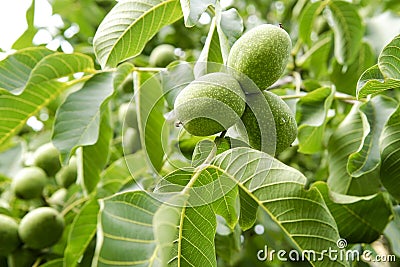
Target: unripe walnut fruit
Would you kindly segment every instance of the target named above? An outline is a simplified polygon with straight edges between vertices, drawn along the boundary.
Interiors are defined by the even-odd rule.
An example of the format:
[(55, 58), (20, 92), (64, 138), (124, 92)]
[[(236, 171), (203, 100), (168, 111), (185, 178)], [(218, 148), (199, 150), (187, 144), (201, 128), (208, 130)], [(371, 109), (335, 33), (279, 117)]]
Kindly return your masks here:
[(287, 65), (289, 58), (292, 44), (288, 33), (283, 29), (277, 26), (269, 24), (263, 24), (252, 29), (241, 36), (234, 44), (231, 49), (228, 57), (227, 66), (235, 70), (238, 76), (244, 74), (254, 82), (260, 90), (264, 90), (276, 82), (283, 73)]
[(208, 136), (226, 130), (237, 122), (242, 115), (245, 107), (245, 97), (239, 83), (229, 74), (219, 72), (207, 74), (192, 82), (179, 93), (175, 101), (174, 108), (176, 117), (183, 125), (186, 130), (191, 134), (197, 136)]
[(64, 229), (65, 224), (64, 219), (60, 213), (56, 210), (52, 208), (48, 207), (41, 207), (31, 211), (23, 217), (20, 223), (18, 231), (21, 239), (27, 247), (34, 249), (41, 249), (49, 247), (57, 243), (61, 237)]
[(242, 127), (238, 127), (238, 131), (243, 135), (247, 135), (249, 143), (252, 148), (266, 152), (270, 154), (278, 154), (290, 146), (297, 136), (297, 124), (293, 113), (284, 101), (274, 93), (267, 91), (261, 93), (248, 95), (246, 108), (241, 119), (245, 129)]

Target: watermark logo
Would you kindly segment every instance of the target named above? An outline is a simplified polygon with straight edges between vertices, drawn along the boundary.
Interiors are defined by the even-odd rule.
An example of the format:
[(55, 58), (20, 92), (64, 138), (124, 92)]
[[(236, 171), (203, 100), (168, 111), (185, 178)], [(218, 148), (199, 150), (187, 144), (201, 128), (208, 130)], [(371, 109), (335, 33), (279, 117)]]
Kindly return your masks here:
[(340, 261), (341, 262), (356, 262), (360, 261), (369, 262), (392, 262), (396, 261), (395, 255), (377, 255), (373, 251), (369, 250), (365, 250), (361, 251), (356, 249), (351, 249), (347, 250), (345, 249), (348, 245), (347, 239), (340, 238), (336, 243), (336, 247), (330, 247), (321, 251), (309, 250), (304, 250), (300, 252), (294, 249), (289, 251), (283, 250), (278, 250), (270, 249), (265, 244), (264, 249), (259, 250), (257, 253), (257, 259), (260, 261), (274, 261), (275, 258), (282, 262), (289, 261), (295, 262), (298, 261), (310, 261), (314, 262), (323, 261), (327, 259), (334, 262)]

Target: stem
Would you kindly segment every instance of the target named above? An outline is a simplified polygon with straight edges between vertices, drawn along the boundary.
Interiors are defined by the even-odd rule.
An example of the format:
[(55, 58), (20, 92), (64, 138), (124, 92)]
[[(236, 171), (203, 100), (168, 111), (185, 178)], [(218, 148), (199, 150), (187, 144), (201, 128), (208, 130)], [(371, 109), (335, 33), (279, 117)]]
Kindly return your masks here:
[(300, 94), (301, 93), (301, 89), (302, 79), (300, 73), (296, 71), (294, 71), (293, 74), (293, 76), (295, 80), (295, 90), (296, 94)]
[(227, 132), (226, 130), (224, 131), (222, 131), (219, 137), (222, 138), (224, 138)]
[[(335, 93), (334, 98), (335, 99), (343, 101), (352, 101), (361, 102), (365, 102), (368, 100), (364, 99), (357, 99), (356, 97), (342, 93)], [(306, 95), (307, 94), (296, 94), (292, 95), (283, 95), (279, 97), (282, 99), (297, 99), (302, 97)]]
[(158, 72), (167, 70), (167, 68), (150, 67), (135, 67), (133, 71), (144, 72)]
[(67, 214), (73, 209), (77, 206), (85, 202), (91, 198), (87, 196), (85, 197), (84, 197), (75, 201), (69, 205), (63, 210), (62, 210), (61, 214), (63, 217)]

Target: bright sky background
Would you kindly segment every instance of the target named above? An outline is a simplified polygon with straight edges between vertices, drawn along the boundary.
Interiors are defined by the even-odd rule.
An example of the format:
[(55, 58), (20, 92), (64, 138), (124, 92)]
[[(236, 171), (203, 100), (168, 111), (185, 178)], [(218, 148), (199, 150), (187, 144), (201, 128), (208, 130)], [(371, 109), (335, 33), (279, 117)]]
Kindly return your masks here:
[[(10, 49), (12, 45), (21, 35), (25, 31), (27, 27), (26, 18), (26, 11), (31, 4), (32, 0), (0, 0), (0, 48), (6, 51)], [(40, 26), (45, 26), (49, 23), (52, 13), (51, 7), (46, 0), (36, 0), (35, 19), (35, 25)]]

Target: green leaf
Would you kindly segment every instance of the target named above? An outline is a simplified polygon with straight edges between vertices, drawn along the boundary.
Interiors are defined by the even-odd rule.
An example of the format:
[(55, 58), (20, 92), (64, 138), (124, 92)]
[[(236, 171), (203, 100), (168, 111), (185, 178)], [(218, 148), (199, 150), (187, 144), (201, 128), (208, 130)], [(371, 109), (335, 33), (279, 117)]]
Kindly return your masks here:
[(179, 62), (178, 64), (168, 67), (166, 71), (160, 72), (160, 76), (161, 84), (164, 96), (169, 108), (173, 110), (175, 100), (177, 96), (180, 92), (184, 88), (192, 81), (195, 79), (193, 72), (193, 67), (191, 63), (185, 62)]
[[(240, 249), (241, 251), (241, 240), (240, 242), (241, 230), (237, 224), (233, 231), (221, 221), (220, 222), (220, 217), (217, 217), (218, 224), (217, 225), (217, 233), (215, 239), (215, 243), (217, 256), (221, 258), (230, 265), (227, 266), (234, 266), (234, 264), (241, 256)], [(220, 229), (223, 227), (223, 230)]]
[(245, 231), (249, 229), (253, 226), (256, 221), (257, 217), (258, 204), (245, 190), (240, 187), (239, 188), (240, 206), (240, 210), (239, 223), (240, 227)]
[(380, 170), (380, 174), (382, 183), (391, 195), (400, 201), (400, 193), (398, 189), (400, 185), (400, 166), (399, 162), (400, 158), (400, 123), (399, 125), (400, 117), (400, 106), (398, 106), (396, 110), (390, 117), (384, 127), (381, 137), (381, 141), (380, 145), (381, 153), (380, 151), (382, 161)]
[[(306, 177), (295, 169), (285, 165), (269, 155), (265, 153), (247, 148), (234, 148), (223, 153), (217, 156), (215, 160), (209, 168), (216, 168), (222, 172), (224, 176), (236, 181), (245, 194), (249, 195), (258, 205), (262, 210), (268, 213), (271, 217), (283, 230), (286, 235), (300, 251), (307, 250), (314, 250), (318, 256), (322, 256), (322, 250), (331, 247), (336, 247), (336, 243), (339, 238), (338, 230), (335, 222), (319, 192), (314, 189), (306, 191), (304, 188), (307, 181)], [(324, 256), (322, 260), (318, 261), (308, 258), (312, 262), (314, 266), (349, 266), (345, 261), (339, 261), (334, 263)]]
[(364, 33), (364, 26), (356, 8), (353, 4), (348, 2), (342, 1), (329, 1), (328, 7), (331, 12), (333, 25), (332, 26), (334, 32), (335, 44), (335, 56), (339, 64), (343, 65), (347, 65), (351, 64), (357, 55), (362, 43), (361, 41)]
[(79, 212), (79, 214), (75, 217), (73, 222), (69, 233), (67, 246), (64, 253), (64, 266), (73, 267), (77, 266), (81, 259), (94, 236), (96, 232), (97, 226), (97, 216), (100, 208), (98, 202), (97, 204), (97, 199), (92, 199), (83, 206)]
[(87, 81), (80, 90), (70, 94), (59, 108), (57, 112), (52, 137), (53, 143), (59, 150), (64, 161), (68, 160), (75, 147), (80, 146), (92, 145), (96, 143), (99, 137), (100, 117), (100, 108), (103, 104), (113, 93), (113, 73), (104, 72), (96, 74)]
[(332, 45), (332, 37), (330, 34), (324, 37), (319, 40), (303, 55), (297, 60), (297, 65), (301, 66), (310, 70), (310, 74), (313, 77), (318, 78), (323, 75), (327, 73), (329, 59)]
[(206, 42), (194, 68), (195, 76), (198, 77), (208, 73), (221, 71), (224, 67), (223, 64), (226, 63), (230, 49), (233, 44), (242, 34), (244, 26), (243, 27), (243, 22), (237, 10), (233, 8), (223, 11), (217, 4), (216, 9), (216, 15), (212, 20)]
[(161, 203), (147, 193), (142, 191), (131, 191), (100, 200), (100, 206), (99, 221), (97, 233), (97, 242), (96, 253), (94, 261), (97, 262), (97, 267), (122, 266), (158, 266), (160, 263), (156, 249), (157, 244), (153, 232), (153, 218)]
[(24, 49), (11, 56), (4, 61), (0, 63), (0, 79), (1, 77), (0, 87), (4, 88), (14, 94), (20, 94), (25, 90), (38, 84), (54, 81), (63, 77), (66, 77), (79, 72), (84, 72), (93, 71), (94, 69), (93, 61), (90, 57), (83, 54), (76, 53), (72, 54), (55, 53), (41, 47), (40, 49)]
[(15, 96), (8, 93), (0, 94), (0, 150), (7, 142), (12, 137), (19, 132), (19, 131), (25, 124), (28, 119), (38, 113), (42, 108), (46, 106), (56, 98), (70, 86), (67, 84), (56, 81), (48, 81), (50, 82), (43, 83), (33, 86), (26, 90), (20, 96)]
[(63, 267), (63, 259), (56, 259), (45, 263), (45, 264), (40, 265), (40, 267)]
[(392, 216), (392, 211), (391, 204), (387, 197), (382, 193), (364, 197), (358, 197), (343, 195), (334, 192), (330, 192), (326, 183), (322, 182), (318, 182), (312, 186), (319, 190), (324, 198), (325, 202), (333, 216), (338, 226), (340, 235), (343, 238), (349, 243), (370, 243), (379, 238)]
[(328, 146), (329, 168), (329, 176), (327, 180), (330, 190), (342, 194), (361, 196), (376, 194), (380, 190), (379, 171), (378, 168), (369, 173), (356, 177), (351, 176), (347, 171), (348, 157), (359, 149), (363, 139), (365, 127), (368, 127), (367, 122), (363, 120), (362, 115), (359, 109), (361, 105), (355, 104), (350, 112), (338, 127), (337, 129), (330, 138)]
[(47, 56), (55, 52), (42, 47), (38, 47), (36, 48), (29, 48), (21, 50), (9, 56), (4, 60), (0, 62), (0, 87), (14, 94), (20, 94), (22, 93), (31, 74), (36, 65)]
[(26, 19), (28, 27), (22, 35), (16, 40), (12, 46), (12, 48), (17, 50), (32, 46), (32, 41), (38, 30), (34, 25), (35, 2), (35, 0), (31, 0), (31, 5), (26, 12)]
[(159, 252), (162, 263), (168, 263), (168, 265), (179, 266), (217, 266), (215, 252), (214, 238), (216, 230), (216, 219), (213, 210), (210, 205), (206, 205), (191, 207), (187, 207), (188, 195), (180, 194), (168, 200), (168, 203), (162, 205), (155, 215), (153, 221), (156, 240), (159, 245)]
[(82, 157), (83, 161), (82, 172), (78, 171), (78, 177), (83, 187), (87, 193), (91, 193), (94, 189), (95, 191), (97, 185), (100, 180), (100, 173), (105, 167), (108, 161), (110, 146), (112, 141), (113, 135), (113, 130), (110, 119), (110, 109), (107, 105), (102, 107), (100, 119), (100, 125), (98, 130), (100, 134), (95, 144), (82, 147)]
[(380, 69), (382, 73), (385, 78), (391, 78), (399, 80), (400, 78), (400, 35), (397, 35), (389, 44), (385, 46), (379, 57), (378, 62), (379, 69)]
[(192, 27), (196, 25), (200, 18), (200, 17), (206, 10), (209, 6), (215, 6), (216, 2), (216, 0), (180, 0), (182, 10), (186, 27)]
[(142, 146), (146, 152), (146, 155), (149, 161), (149, 165), (157, 171), (161, 170), (165, 153), (164, 148), (167, 147), (168, 135), (168, 126), (163, 114), (164, 110), (164, 102), (165, 102), (158, 75), (154, 75), (149, 78), (142, 84), (140, 84), (140, 79), (144, 78), (141, 72), (136, 78), (136, 83), (140, 85), (135, 87), (136, 94), (135, 94), (137, 106), (138, 121)]
[(398, 205), (394, 210), (394, 218), (387, 226), (384, 232), (385, 236), (388, 240), (391, 246), (391, 250), (398, 256), (396, 257), (400, 257), (400, 243), (397, 241), (400, 240), (400, 208)]
[(193, 154), (191, 163), (192, 167), (198, 167), (203, 164), (207, 164), (206, 160), (210, 161), (216, 154), (216, 147), (215, 143), (211, 140), (207, 139), (203, 140), (202, 140), (196, 144)]
[(215, 16), (212, 20), (206, 40), (200, 55), (194, 67), (194, 72), (196, 77), (200, 77), (208, 73), (217, 72), (221, 70), (224, 60), (221, 49), (220, 41), (217, 29), (217, 19)]
[(94, 48), (96, 56), (102, 68), (110, 67), (114, 67), (119, 63), (129, 58), (134, 57), (140, 54), (149, 40), (164, 26), (171, 24), (181, 18), (182, 14), (178, 0), (149, 0), (145, 2), (138, 0), (127, 0), (118, 2), (106, 16), (98, 28), (93, 41)]
[(139, 180), (143, 175), (147, 173), (148, 168), (146, 158), (142, 150), (138, 152), (133, 154), (132, 154), (115, 161), (105, 170), (101, 174), (100, 178), (100, 182), (97, 189), (99, 197), (104, 197), (109, 196), (116, 193), (125, 185), (133, 180), (136, 182), (139, 182)]
[(398, 88), (400, 87), (400, 80), (396, 79), (389, 78), (385, 78), (381, 72), (378, 65), (374, 65), (365, 71), (360, 77), (358, 81), (357, 86), (356, 94), (358, 99), (365, 97), (369, 95), (376, 95), (381, 93), (387, 90)]
[(322, 87), (311, 92), (301, 98), (296, 105), (296, 118), (298, 125), (299, 152), (307, 154), (316, 153), (322, 149), (325, 126), (327, 121), (327, 114), (332, 104), (334, 96), (334, 90), (328, 87)]
[(349, 66), (345, 66), (341, 65), (335, 60), (333, 61), (332, 66), (332, 71), (330, 75), (331, 80), (334, 82), (337, 91), (352, 95), (356, 95), (356, 91), (357, 87), (358, 77), (360, 77), (366, 69), (374, 65), (375, 61), (375, 56), (373, 51), (371, 47), (368, 43), (363, 43), (360, 48), (359, 53), (356, 59)]
[(348, 159), (347, 168), (348, 173), (354, 177), (357, 177), (375, 170), (380, 165), (380, 159), (379, 142), (383, 128), (391, 114), (396, 110), (397, 103), (389, 97), (377, 96), (370, 101), (360, 106), (360, 110), (363, 123), (363, 135), (360, 146), (357, 151), (351, 154)]
[(43, 83), (49, 81), (58, 79), (72, 75), (79, 72), (94, 72), (94, 67), (92, 58), (86, 55), (77, 53), (71, 54), (56, 53), (48, 55), (39, 62), (35, 66), (31, 73), (28, 81), (27, 82), (26, 87), (32, 86), (36, 84)]
[(304, 8), (299, 19), (299, 36), (306, 44), (311, 45), (312, 41), (311, 39), (311, 35), (313, 28), (314, 22), (317, 16), (322, 12), (322, 8), (324, 7), (323, 3), (320, 1), (316, 1), (318, 2), (311, 3)]
[(132, 79), (133, 72), (135, 68), (136, 67), (132, 64), (128, 62), (122, 63), (124, 64), (119, 65), (115, 73), (114, 82), (113, 87), (114, 85), (114, 90), (117, 90), (124, 85), (124, 83), (128, 81), (130, 79)]

